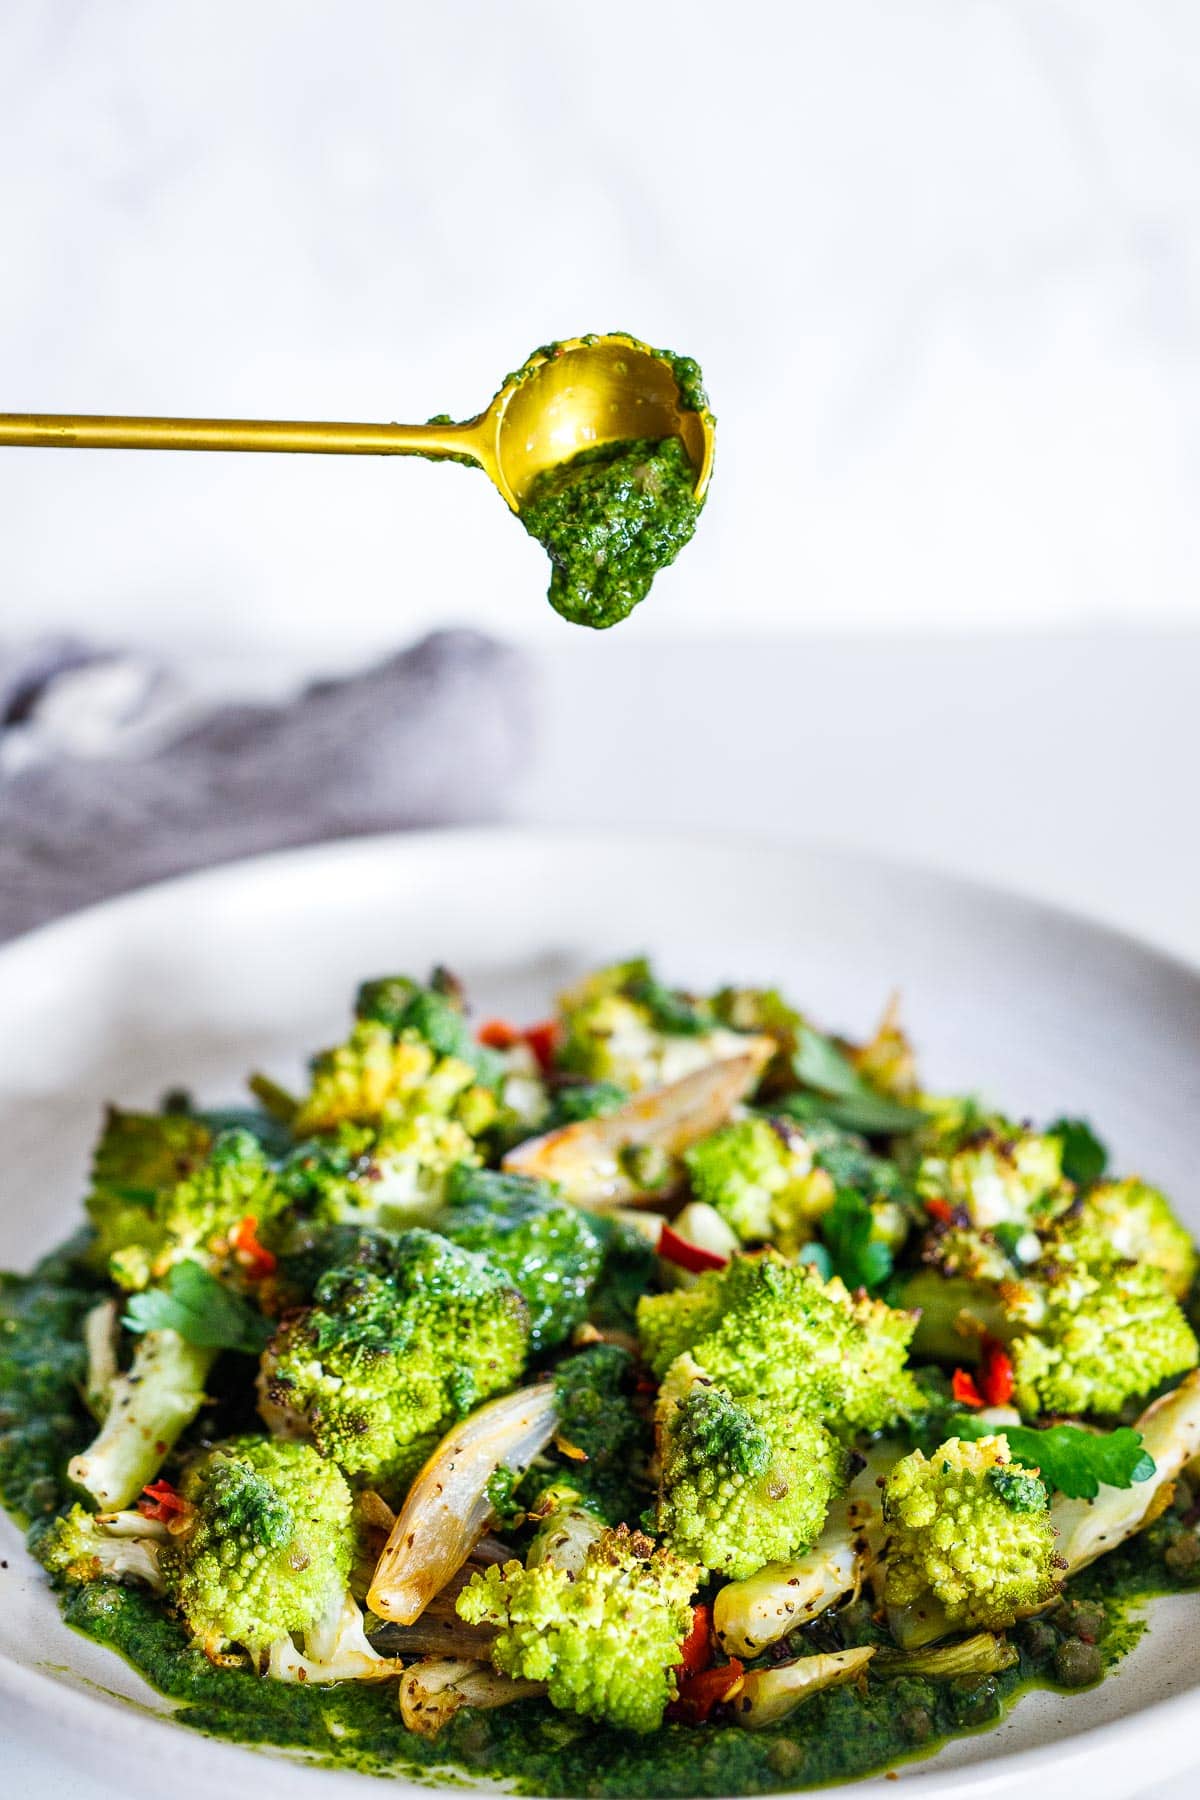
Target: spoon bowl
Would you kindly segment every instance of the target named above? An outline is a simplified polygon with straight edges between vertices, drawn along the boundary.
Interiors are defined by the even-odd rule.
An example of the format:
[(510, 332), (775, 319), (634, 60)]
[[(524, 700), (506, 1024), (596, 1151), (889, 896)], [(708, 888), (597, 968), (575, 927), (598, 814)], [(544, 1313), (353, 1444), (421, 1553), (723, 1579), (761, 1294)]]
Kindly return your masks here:
[(519, 511), (539, 476), (588, 450), (634, 440), (659, 440), (678, 435), (696, 474), (696, 499), (703, 499), (713, 467), (714, 423), (708, 410), (687, 408), (672, 361), (631, 337), (614, 334), (569, 340), (535, 353), (505, 384), (477, 423), (486, 432), (494, 464), (486, 469), (514, 511)]

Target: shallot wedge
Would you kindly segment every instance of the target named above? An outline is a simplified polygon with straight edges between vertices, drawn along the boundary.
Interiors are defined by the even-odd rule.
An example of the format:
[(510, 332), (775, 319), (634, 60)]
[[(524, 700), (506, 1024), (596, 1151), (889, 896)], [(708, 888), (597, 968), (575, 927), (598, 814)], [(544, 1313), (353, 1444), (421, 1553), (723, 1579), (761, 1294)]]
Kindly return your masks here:
[(307, 1685), (331, 1684), (349, 1681), (378, 1681), (398, 1675), (404, 1666), (400, 1660), (380, 1655), (367, 1639), (362, 1613), (351, 1592), (333, 1598), (329, 1607), (304, 1633), (304, 1651), (300, 1652), (289, 1635), (271, 1644), (266, 1672), (273, 1679)]
[(405, 1625), (413, 1623), (469, 1556), (492, 1511), (486, 1485), (500, 1466), (521, 1473), (549, 1442), (558, 1424), (553, 1382), (543, 1381), (491, 1402), (451, 1429), (418, 1474), (396, 1519), (376, 1569), (367, 1604), (378, 1616)]
[[(629, 1152), (652, 1150), (672, 1159), (725, 1122), (734, 1107), (751, 1093), (775, 1048), (770, 1039), (746, 1037), (742, 1053), (708, 1065), (675, 1082), (639, 1093), (612, 1114), (571, 1124), (517, 1146), (504, 1159), (505, 1170), (555, 1182), (567, 1198), (587, 1207), (606, 1208), (630, 1203), (647, 1193), (630, 1166), (637, 1161)], [(664, 1197), (662, 1185), (651, 1190), (654, 1198)]]
[(410, 1731), (428, 1738), (436, 1737), (457, 1711), (464, 1706), (480, 1709), (493, 1709), (521, 1699), (542, 1695), (547, 1691), (543, 1683), (513, 1679), (492, 1669), (489, 1664), (476, 1660), (456, 1658), (430, 1658), (411, 1667), (400, 1681), (399, 1698), (402, 1721)]
[(749, 1729), (762, 1729), (787, 1716), (802, 1703), (827, 1688), (857, 1679), (875, 1654), (875, 1646), (865, 1646), (836, 1653), (812, 1655), (774, 1666), (749, 1672), (745, 1675), (733, 1701), (737, 1723)]
[(1095, 1499), (1069, 1499), (1059, 1495), (1052, 1503), (1051, 1516), (1059, 1534), (1058, 1551), (1066, 1563), (1068, 1578), (1147, 1525), (1169, 1501), (1169, 1487), (1188, 1463), (1200, 1453), (1200, 1370), (1194, 1370), (1171, 1392), (1154, 1401), (1138, 1419), (1135, 1426), (1156, 1466), (1154, 1476), (1125, 1490), (1104, 1486)]
[(713, 1626), (719, 1643), (728, 1655), (748, 1659), (860, 1589), (881, 1549), (883, 1536), (880, 1480), (899, 1453), (894, 1446), (873, 1446), (868, 1461), (844, 1493), (832, 1503), (824, 1530), (810, 1550), (792, 1561), (769, 1563), (754, 1575), (721, 1588), (714, 1603)]

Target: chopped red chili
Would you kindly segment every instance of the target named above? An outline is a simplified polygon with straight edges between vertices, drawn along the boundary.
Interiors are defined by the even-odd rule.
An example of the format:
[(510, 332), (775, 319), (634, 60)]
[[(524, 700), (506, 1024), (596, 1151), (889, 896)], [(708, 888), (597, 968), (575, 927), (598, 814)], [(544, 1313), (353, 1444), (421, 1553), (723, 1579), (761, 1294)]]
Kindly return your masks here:
[(230, 1241), (237, 1259), (251, 1280), (261, 1279), (274, 1272), (277, 1266), (277, 1259), (274, 1254), (260, 1243), (257, 1237), (257, 1218), (248, 1214), (238, 1223), (231, 1235)]
[(142, 1497), (137, 1501), (137, 1509), (144, 1517), (165, 1523), (188, 1510), (188, 1504), (169, 1481), (161, 1479), (143, 1489)]
[(708, 1668), (712, 1661), (711, 1624), (711, 1610), (705, 1603), (694, 1606), (691, 1629), (681, 1645), (681, 1659), (676, 1671), (681, 1681), (687, 1681)]
[(667, 1708), (668, 1716), (678, 1722), (693, 1725), (706, 1724), (714, 1707), (735, 1694), (741, 1687), (744, 1677), (744, 1665), (735, 1659), (722, 1666), (707, 1669), (685, 1680), (680, 1684), (677, 1699)]
[(984, 1396), (980, 1392), (973, 1375), (969, 1372), (960, 1368), (954, 1371), (952, 1378), (952, 1389), (953, 1397), (959, 1404), (978, 1409), (985, 1405)]

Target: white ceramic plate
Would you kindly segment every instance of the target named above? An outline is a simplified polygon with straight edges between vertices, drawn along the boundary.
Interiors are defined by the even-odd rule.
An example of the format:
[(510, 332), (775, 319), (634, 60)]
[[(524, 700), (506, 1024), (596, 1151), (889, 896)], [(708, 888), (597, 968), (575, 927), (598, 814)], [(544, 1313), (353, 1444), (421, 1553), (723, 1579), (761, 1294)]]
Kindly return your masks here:
[[(23, 1267), (77, 1224), (87, 1155), (103, 1102), (153, 1103), (167, 1084), (186, 1084), (208, 1102), (234, 1097), (253, 1066), (295, 1077), (304, 1051), (339, 1037), (360, 976), (448, 962), (484, 1011), (534, 1017), (567, 973), (634, 950), (652, 952), (669, 976), (702, 986), (727, 978), (783, 984), (823, 1022), (865, 1032), (891, 989), (899, 985), (929, 1085), (978, 1088), (1013, 1113), (1083, 1112), (1097, 1121), (1120, 1163), (1163, 1183), (1199, 1227), (1200, 975), (1134, 943), (1058, 912), (972, 886), (849, 853), (707, 840), (501, 831), (366, 840), (251, 861), (146, 891), (38, 932), (0, 952), (0, 1266)], [(1155, 1602), (1152, 1629), (1118, 1672), (1095, 1691), (1075, 1697), (1030, 1694), (1003, 1725), (900, 1768), (900, 1790), (915, 1796), (1062, 1794), (1078, 1781), (1094, 1800), (1153, 1789), (1197, 1760), (1199, 1595)], [(161, 1721), (162, 1704), (116, 1657), (68, 1631), (8, 1521), (0, 1529), (0, 1682), (77, 1761), (113, 1772), (114, 1792), (224, 1793), (362, 1795), (362, 1780), (215, 1743)], [(896, 1793), (895, 1781), (871, 1780), (859, 1792)]]

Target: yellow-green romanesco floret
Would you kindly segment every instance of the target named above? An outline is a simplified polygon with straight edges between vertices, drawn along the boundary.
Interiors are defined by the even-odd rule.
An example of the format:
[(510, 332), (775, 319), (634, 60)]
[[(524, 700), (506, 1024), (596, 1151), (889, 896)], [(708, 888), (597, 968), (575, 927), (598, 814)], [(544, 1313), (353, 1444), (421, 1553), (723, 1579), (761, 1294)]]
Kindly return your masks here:
[(467, 1059), (454, 1055), (440, 1055), (411, 1028), (397, 1034), (376, 1019), (360, 1019), (345, 1042), (313, 1058), (310, 1088), (290, 1122), (297, 1138), (330, 1132), (345, 1123), (380, 1127), (426, 1114), (458, 1120), (467, 1138), (466, 1150), (471, 1151), (469, 1135), (483, 1130), (494, 1121), (499, 1107), (493, 1095), (476, 1081), (476, 1071)]
[(1166, 1196), (1158, 1189), (1133, 1177), (1096, 1184), (1056, 1226), (1048, 1241), (1047, 1252), (1054, 1257), (1099, 1267), (1120, 1260), (1140, 1264), (1158, 1273), (1176, 1299), (1186, 1298), (1197, 1273), (1197, 1253), (1189, 1232), (1176, 1217)]
[(1117, 1263), (1104, 1270), (1063, 1267), (1038, 1290), (1038, 1314), (1032, 1330), (1017, 1337), (1011, 1346), (1016, 1382), (1016, 1400), (1023, 1413), (1117, 1413), (1127, 1400), (1143, 1397), (1165, 1381), (1195, 1366), (1200, 1355), (1194, 1333), (1161, 1276), (1153, 1268)]
[(203, 1122), (185, 1114), (138, 1114), (110, 1109), (94, 1156), (91, 1188), (85, 1205), (96, 1235), (87, 1252), (89, 1263), (126, 1290), (136, 1290), (165, 1275), (174, 1263), (187, 1257), (213, 1267), (229, 1253), (229, 1235), (246, 1216), (262, 1224), (286, 1203), (272, 1166), (257, 1137), (237, 1126), (214, 1134)]
[(307, 1444), (247, 1436), (215, 1447), (190, 1464), (180, 1485), (188, 1510), (159, 1555), (165, 1591), (182, 1612), (196, 1641), (213, 1654), (232, 1644), (259, 1659), (274, 1641), (311, 1625), (345, 1589), (357, 1548), (350, 1488), (336, 1467)]
[(655, 1730), (676, 1690), (674, 1670), (692, 1621), (691, 1599), (699, 1580), (699, 1570), (622, 1525), (604, 1532), (589, 1548), (576, 1575), (545, 1562), (528, 1570), (515, 1561), (476, 1574), (458, 1597), (457, 1611), (465, 1622), (499, 1629), (491, 1654), (495, 1668), (513, 1677), (548, 1683), (548, 1699), (557, 1707), (643, 1734)]
[(878, 1430), (921, 1405), (915, 1382), (905, 1365), (916, 1317), (862, 1296), (853, 1298), (837, 1278), (824, 1284), (810, 1265), (792, 1265), (770, 1250), (758, 1255), (735, 1255), (726, 1268), (704, 1273), (691, 1289), (641, 1298), (636, 1319), (644, 1357), (661, 1380), (675, 1358), (688, 1351), (711, 1379), (727, 1386), (734, 1395), (755, 1394), (850, 1429)]
[(1037, 1226), (1070, 1206), (1075, 1191), (1062, 1173), (1062, 1141), (1058, 1136), (1038, 1133), (994, 1115), (980, 1117), (968, 1112), (964, 1121), (952, 1110), (930, 1129), (928, 1145), (916, 1169), (915, 1184), (918, 1196), (965, 1209), (972, 1226), (989, 1230), (998, 1226)]
[(1004, 1437), (986, 1437), (970, 1443), (951, 1438), (927, 1458), (918, 1450), (900, 1460), (886, 1477), (882, 1508), (887, 1531), (883, 1569), (883, 1595), (902, 1641), (914, 1642), (953, 1628), (999, 1630), (1051, 1599), (1061, 1582), (1046, 1489), (1036, 1472), (1014, 1463)]
[(727, 1389), (706, 1381), (690, 1358), (684, 1357), (668, 1371), (660, 1430), (660, 1482), (655, 1529), (670, 1549), (716, 1574), (742, 1580), (769, 1562), (791, 1558), (814, 1541), (824, 1524), (829, 1502), (846, 1477), (847, 1452), (818, 1420), (750, 1395), (736, 1400)]
[(836, 1188), (828, 1173), (815, 1167), (811, 1148), (797, 1126), (755, 1117), (728, 1124), (687, 1150), (684, 1160), (694, 1195), (714, 1208), (746, 1244), (772, 1241), (792, 1251), (812, 1236), (811, 1223), (833, 1203)]

